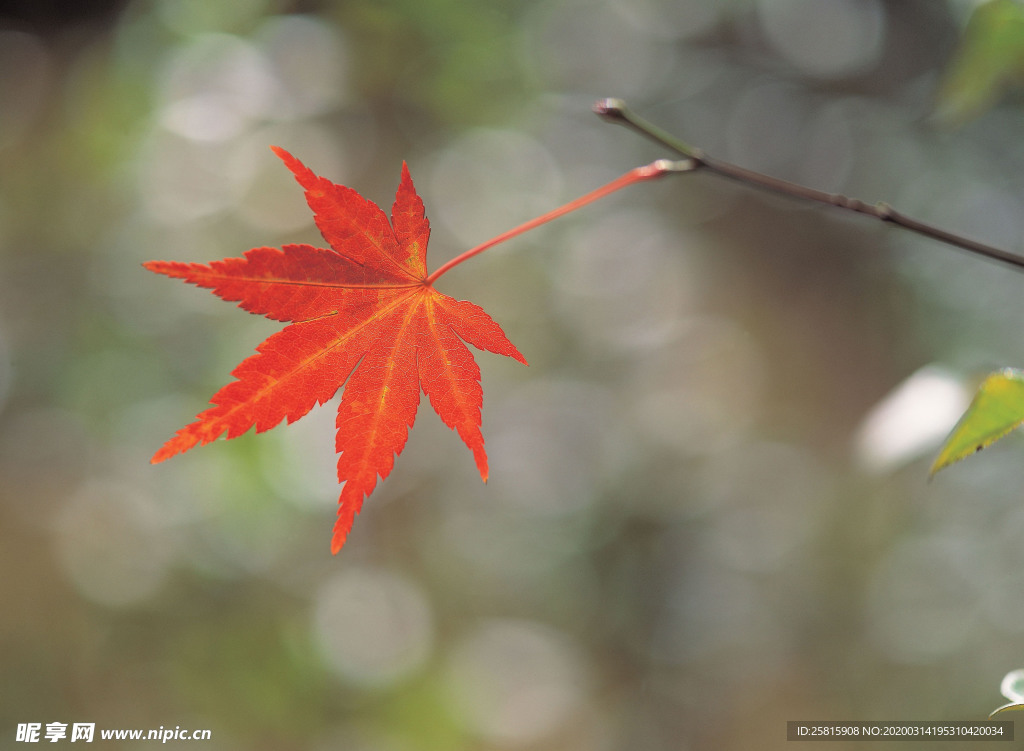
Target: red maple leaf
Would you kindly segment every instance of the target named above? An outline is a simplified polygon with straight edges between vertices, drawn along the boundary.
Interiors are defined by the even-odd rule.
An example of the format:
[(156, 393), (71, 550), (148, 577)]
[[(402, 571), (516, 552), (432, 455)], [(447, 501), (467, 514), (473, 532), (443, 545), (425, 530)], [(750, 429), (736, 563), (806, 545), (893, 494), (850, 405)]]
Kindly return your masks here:
[(429, 224), (405, 163), (389, 222), (382, 209), (353, 190), (318, 176), (286, 151), (274, 148), (303, 188), (318, 227), (331, 250), (305, 245), (253, 248), (240, 257), (205, 264), (147, 261), (146, 269), (200, 286), (252, 313), (291, 324), (256, 347), (259, 353), (243, 361), (232, 373), (236, 379), (212, 396), (212, 407), (199, 414), (196, 421), (176, 433), (152, 458), (153, 464), (222, 436), (235, 438), (253, 427), (260, 433), (286, 420), (293, 422), (332, 397), (344, 385), (337, 421), (338, 478), (344, 482), (331, 550), (338, 553), (366, 496), (389, 474), (415, 420), (421, 388), (444, 423), (456, 430), (473, 454), (483, 480), (487, 480), (488, 468), (481, 429), (482, 393), (479, 368), (466, 344), (527, 362), (494, 321), (479, 306), (449, 297), (434, 289), (433, 282), (450, 263), (428, 278), (426, 264)]

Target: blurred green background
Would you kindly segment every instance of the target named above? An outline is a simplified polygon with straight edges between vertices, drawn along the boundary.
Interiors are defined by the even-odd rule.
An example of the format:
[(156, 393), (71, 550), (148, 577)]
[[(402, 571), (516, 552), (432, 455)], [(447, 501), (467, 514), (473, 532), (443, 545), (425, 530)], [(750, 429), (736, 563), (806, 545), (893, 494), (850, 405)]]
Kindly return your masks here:
[(324, 175), (388, 207), (406, 159), (433, 225), (429, 267), (666, 152), (590, 114), (595, 98), (621, 96), (646, 117), (719, 157), (822, 189), (890, 203), (910, 215), (1012, 250), (1023, 249), (1024, 135), (1020, 5), (926, 0), (385, 0), (134, 0), (69, 3), (23, 1), (0, 5), (0, 748), (14, 748), (17, 723), (95, 722), (98, 728), (210, 728), (213, 740), (169, 747), (370, 751), (784, 749), (787, 720), (979, 720), (998, 705), (1002, 675), (1024, 664), (1024, 446), (1012, 438), (927, 482), (928, 462), (980, 376), (999, 365), (1024, 365), (1024, 280), (1017, 273), (866, 219), (753, 192), (708, 175), (683, 175), (636, 187), (482, 255), (444, 277), (441, 290), (487, 308), (532, 365), (481, 353), (491, 482), (482, 486), (468, 451), (426, 406), (392, 475), (369, 500), (340, 556), (328, 554), (336, 495), (332, 404), (273, 432), (216, 443), (155, 467), (147, 460), (229, 377), (229, 370), (279, 325), (141, 269), (144, 260), (212, 261), (256, 246), (319, 241), (300, 191), (267, 146), (282, 145)]

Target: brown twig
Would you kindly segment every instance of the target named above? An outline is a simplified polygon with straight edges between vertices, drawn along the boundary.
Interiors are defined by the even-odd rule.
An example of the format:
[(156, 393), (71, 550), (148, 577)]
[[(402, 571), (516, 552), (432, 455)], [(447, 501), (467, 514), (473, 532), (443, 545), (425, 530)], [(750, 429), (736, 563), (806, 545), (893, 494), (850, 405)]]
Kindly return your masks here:
[(593, 110), (605, 120), (623, 125), (694, 162), (692, 171), (703, 169), (745, 184), (793, 198), (815, 202), (867, 215), (981, 256), (1008, 264), (1018, 269), (1024, 269), (1024, 257), (1007, 251), (972, 240), (904, 215), (885, 203), (868, 204), (858, 199), (817, 190), (803, 185), (779, 179), (711, 157), (699, 149), (690, 146), (679, 139), (636, 115), (620, 99), (606, 98), (595, 103)]

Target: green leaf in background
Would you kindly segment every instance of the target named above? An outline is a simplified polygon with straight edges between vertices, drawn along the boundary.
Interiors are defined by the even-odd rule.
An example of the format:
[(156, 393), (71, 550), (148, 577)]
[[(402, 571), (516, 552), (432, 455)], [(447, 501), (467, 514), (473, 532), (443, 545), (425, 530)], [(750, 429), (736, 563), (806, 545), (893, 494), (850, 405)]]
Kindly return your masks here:
[(990, 0), (977, 6), (970, 17), (956, 53), (947, 70), (938, 95), (937, 117), (949, 125), (960, 125), (982, 114), (991, 107), (1007, 87), (1024, 83), (1024, 5), (1018, 0)]
[(989, 718), (995, 717), (996, 715), (1004, 712), (1024, 710), (1024, 704), (1020, 703), (1010, 703), (1002, 706), (990, 713)]
[(929, 472), (933, 475), (941, 469), (972, 454), (996, 441), (1024, 423), (1024, 371), (1008, 368), (989, 375), (981, 385), (967, 410), (951, 433)]

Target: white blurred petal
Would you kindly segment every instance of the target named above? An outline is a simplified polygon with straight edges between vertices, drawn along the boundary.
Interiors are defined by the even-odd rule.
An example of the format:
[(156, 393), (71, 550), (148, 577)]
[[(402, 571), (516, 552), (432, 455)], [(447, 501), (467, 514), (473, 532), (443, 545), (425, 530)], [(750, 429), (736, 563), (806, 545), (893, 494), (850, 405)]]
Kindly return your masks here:
[(937, 448), (953, 428), (970, 403), (971, 393), (959, 376), (933, 365), (929, 365), (915, 372), (875, 406), (864, 419), (855, 437), (855, 451), (858, 464), (869, 472), (882, 473), (907, 463)]

